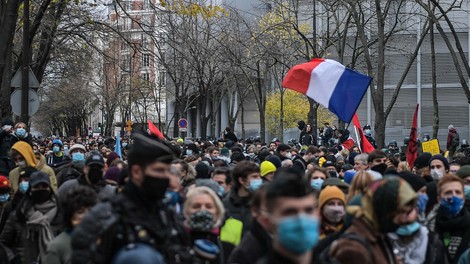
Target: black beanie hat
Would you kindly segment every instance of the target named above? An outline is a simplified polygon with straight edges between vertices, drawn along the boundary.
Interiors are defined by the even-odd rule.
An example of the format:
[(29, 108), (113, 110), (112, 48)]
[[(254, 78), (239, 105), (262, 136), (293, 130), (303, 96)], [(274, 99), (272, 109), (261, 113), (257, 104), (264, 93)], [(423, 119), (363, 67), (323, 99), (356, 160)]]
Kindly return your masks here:
[(428, 165), (429, 167), (431, 166), (431, 162), (436, 159), (442, 161), (446, 170), (447, 171), (448, 171), (450, 167), (449, 162), (444, 156), (440, 154), (435, 154), (437, 155), (432, 156), (430, 160), (429, 161)]
[(426, 185), (426, 181), (421, 177), (417, 175), (410, 172), (401, 172), (397, 174), (399, 175), (398, 176), (408, 182), (411, 186), (415, 192), (417, 192), (423, 187)]
[(463, 179), (470, 176), (470, 165), (465, 165), (463, 166), (458, 170), (457, 175), (458, 176), (462, 179)]
[(426, 152), (424, 153), (423, 153), (417, 157), (414, 163), (414, 167), (417, 167), (415, 168), (420, 169), (428, 166), (430, 160), (432, 156), (430, 153)]

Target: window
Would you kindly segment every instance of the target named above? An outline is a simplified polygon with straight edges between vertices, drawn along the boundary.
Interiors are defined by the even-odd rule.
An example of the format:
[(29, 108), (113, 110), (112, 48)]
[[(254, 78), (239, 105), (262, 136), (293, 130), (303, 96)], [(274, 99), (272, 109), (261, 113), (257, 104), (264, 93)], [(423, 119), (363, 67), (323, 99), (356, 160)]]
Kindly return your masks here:
[(151, 81), (150, 80), (150, 74), (148, 72), (144, 72), (142, 75), (142, 79), (147, 82)]
[(146, 53), (145, 53), (143, 54), (142, 55), (142, 67), (149, 67), (150, 65), (150, 54)]
[(159, 85), (160, 87), (164, 87), (166, 84), (166, 72), (164, 70), (160, 70), (159, 73)]

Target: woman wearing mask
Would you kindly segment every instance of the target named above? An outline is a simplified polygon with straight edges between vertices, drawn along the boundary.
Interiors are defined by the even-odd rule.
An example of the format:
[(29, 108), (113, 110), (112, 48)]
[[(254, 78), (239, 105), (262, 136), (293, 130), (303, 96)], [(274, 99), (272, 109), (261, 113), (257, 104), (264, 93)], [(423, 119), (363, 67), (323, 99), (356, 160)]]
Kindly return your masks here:
[(222, 203), (215, 192), (204, 186), (193, 188), (188, 192), (184, 206), (184, 214), (185, 218), (184, 225), (190, 236), (193, 244), (193, 248), (200, 257), (209, 263), (223, 263), (224, 256), (219, 238), (219, 229), (225, 214), (225, 210)]
[(96, 204), (98, 199), (96, 193), (90, 188), (79, 186), (67, 193), (67, 198), (62, 205), (63, 211), (63, 224), (66, 229), (47, 245), (47, 253), (43, 263), (52, 264), (70, 264), (72, 255), (71, 240), (71, 234), (74, 228), (79, 224), (90, 208)]
[(330, 234), (334, 233), (342, 229), (343, 225), (343, 218), (345, 214), (345, 202), (346, 202), (344, 193), (336, 186), (327, 186), (320, 192), (319, 201), (319, 206), (321, 218), (320, 239), (324, 238)]
[(58, 200), (51, 188), (48, 174), (39, 171), (32, 174), (29, 181), (29, 187), (24, 197), (14, 212), (11, 213), (4, 228), (0, 236), (0, 242), (11, 249), (15, 255), (15, 259), (14, 263), (31, 263), (39, 261), (45, 257), (48, 243), (53, 240), (59, 229), (59, 225), (60, 221)]
[(23, 141), (28, 143), (28, 144), (32, 145), (32, 136), (31, 134), (27, 132), (27, 127), (25, 123), (21, 122), (19, 122), (14, 126), (14, 130), (15, 134), (19, 141)]
[(322, 187), (324, 180), (328, 178), (327, 172), (324, 168), (316, 167), (318, 166), (313, 166), (313, 168), (308, 170), (306, 175), (308, 180), (310, 183), (312, 188), (318, 191), (320, 191)]

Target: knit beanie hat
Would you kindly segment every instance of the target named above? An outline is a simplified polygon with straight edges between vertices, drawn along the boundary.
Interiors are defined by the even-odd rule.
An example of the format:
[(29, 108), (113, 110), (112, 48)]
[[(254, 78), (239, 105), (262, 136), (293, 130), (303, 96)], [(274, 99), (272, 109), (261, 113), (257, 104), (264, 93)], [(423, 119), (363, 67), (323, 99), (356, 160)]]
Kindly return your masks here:
[(117, 182), (118, 182), (121, 171), (118, 167), (111, 167), (106, 171), (105, 176), (104, 174), (105, 179), (111, 180)]
[(412, 188), (405, 180), (393, 176), (389, 176), (381, 180), (374, 182), (370, 187), (368, 193), (363, 201), (363, 207), (365, 211), (365, 214), (368, 219), (372, 220), (373, 224), (378, 231), (382, 233), (395, 232), (399, 226), (393, 222), (393, 215), (406, 205), (412, 202), (416, 202), (418, 197), (416, 192)]
[(263, 161), (260, 165), (260, 172), (262, 177), (266, 176), (268, 174), (276, 171), (276, 167), (272, 162), (268, 161)]
[(119, 155), (115, 152), (110, 152), (110, 154), (108, 154), (106, 162), (107, 166), (110, 167), (111, 163), (115, 160), (119, 158)]
[(319, 208), (321, 209), (329, 200), (334, 199), (338, 199), (342, 201), (344, 205), (345, 203), (346, 205), (345, 194), (336, 186), (327, 186), (320, 192), (319, 199)]
[(277, 167), (275, 168), (280, 168), (282, 165), (281, 161), (279, 157), (275, 155), (271, 155), (265, 158), (267, 159), (265, 160), (269, 161)]
[(414, 163), (414, 167), (418, 168), (419, 169), (426, 167), (427, 167), (432, 156), (430, 153), (426, 152), (417, 157)]
[(402, 172), (398, 173), (398, 176), (408, 182), (415, 192), (418, 192), (422, 187), (426, 186), (426, 181), (421, 177), (417, 175), (410, 172)]
[(432, 161), (437, 159), (438, 160), (442, 161), (445, 167), (446, 171), (448, 171), (450, 167), (449, 162), (444, 156), (440, 154), (435, 154), (437, 155), (432, 156), (429, 161), (428, 166), (430, 166)]
[(457, 175), (458, 176), (462, 179), (466, 178), (470, 176), (470, 165), (465, 165), (463, 166), (458, 170)]

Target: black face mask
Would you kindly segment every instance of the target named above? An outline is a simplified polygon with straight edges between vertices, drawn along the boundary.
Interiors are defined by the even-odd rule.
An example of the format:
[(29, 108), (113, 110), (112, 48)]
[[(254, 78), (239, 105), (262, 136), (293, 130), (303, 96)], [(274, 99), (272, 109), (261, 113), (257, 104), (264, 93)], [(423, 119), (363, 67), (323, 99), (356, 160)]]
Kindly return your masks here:
[(93, 184), (97, 184), (98, 183), (102, 180), (103, 176), (103, 173), (101, 169), (94, 168), (90, 168), (90, 169), (87, 176), (88, 176), (88, 180)]
[(31, 198), (35, 204), (41, 204), (45, 202), (50, 198), (51, 192), (50, 190), (34, 190), (36, 191), (31, 191)]
[(167, 178), (156, 178), (145, 175), (144, 174), (144, 179), (142, 185), (143, 193), (147, 200), (154, 201), (162, 200), (165, 196), (166, 191), (169, 186), (169, 179)]

